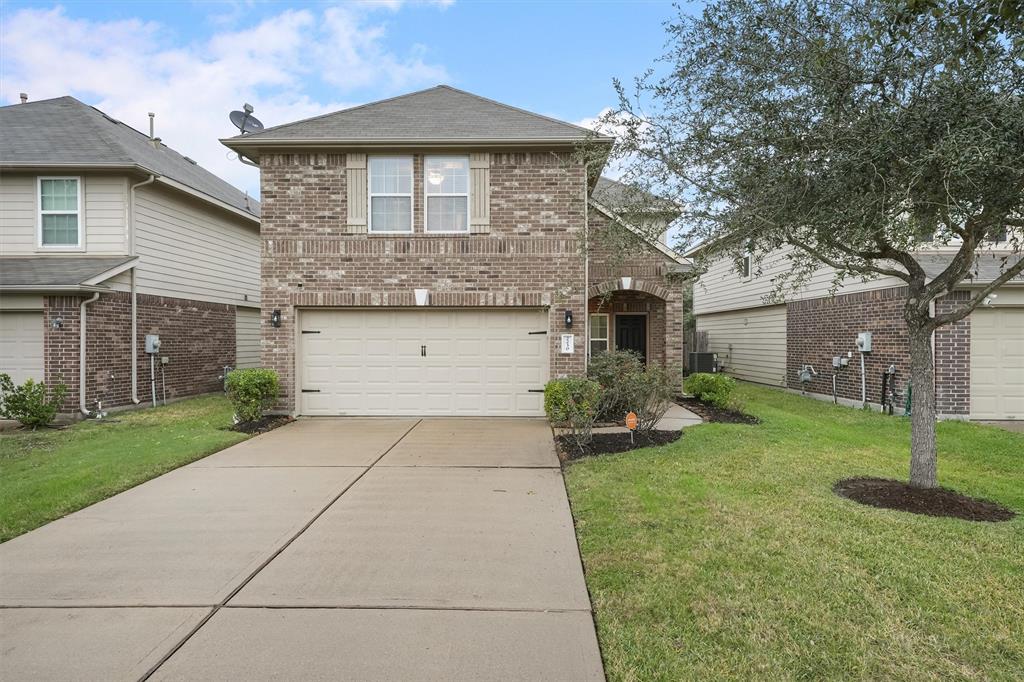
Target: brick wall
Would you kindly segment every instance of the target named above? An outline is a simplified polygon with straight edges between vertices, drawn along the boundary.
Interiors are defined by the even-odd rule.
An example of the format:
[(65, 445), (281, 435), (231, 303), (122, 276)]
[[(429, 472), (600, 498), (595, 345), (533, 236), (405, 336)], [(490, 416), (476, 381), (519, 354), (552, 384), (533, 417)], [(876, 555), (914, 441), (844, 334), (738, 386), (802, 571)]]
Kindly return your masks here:
[[(840, 370), (837, 379), (837, 394), (842, 398), (859, 401), (861, 397), (860, 357), (855, 342), (858, 332), (872, 331), (872, 351), (864, 356), (867, 400), (876, 404), (880, 402), (882, 374), (891, 364), (896, 367), (897, 390), (903, 395), (910, 377), (909, 341), (902, 311), (907, 288), (899, 287), (787, 303), (787, 384), (789, 388), (831, 396), (832, 358), (853, 351), (849, 366)], [(944, 327), (936, 333), (935, 352), (938, 412), (945, 415), (967, 414), (969, 410), (969, 367), (970, 359), (969, 318), (951, 327)], [(801, 384), (797, 372), (805, 364), (811, 364), (819, 373), (809, 384)], [(937, 302), (938, 312), (960, 297), (962, 292), (955, 292), (952, 299), (943, 299)]]
[[(970, 316), (958, 322), (941, 327), (935, 332), (934, 349), (936, 368), (936, 404), (938, 415), (966, 415), (970, 413), (970, 367), (971, 335)], [(969, 293), (964, 291), (957, 291), (936, 302), (936, 314), (944, 314), (969, 299)]]
[[(617, 238), (604, 238), (602, 232), (611, 229), (608, 218), (601, 212), (592, 209), (589, 221), (591, 237), (588, 248), (590, 258), (589, 281), (591, 292), (596, 288), (602, 291), (601, 296), (591, 296), (589, 304), (591, 312), (648, 312), (648, 357), (669, 366), (682, 368), (684, 355), (683, 322), (683, 285), (671, 277), (673, 261), (654, 247), (637, 236), (620, 232)], [(642, 290), (627, 291), (617, 290), (622, 277), (632, 277), (634, 288)], [(609, 319), (610, 335), (614, 337), (614, 316)]]
[(586, 312), (581, 237), (585, 221), (585, 175), (583, 167), (564, 153), (492, 153), (490, 172), (490, 233), (455, 237), (423, 234), (422, 210), (422, 156), (414, 156), (414, 233), (408, 236), (347, 234), (345, 155), (286, 154), (261, 156), (262, 212), (262, 304), (265, 318), (274, 308), (282, 311), (282, 325), (278, 328), (264, 327), (262, 364), (279, 372), (283, 395), (278, 409), (294, 410), (296, 310), (304, 307), (414, 306), (414, 288), (429, 289), (431, 306), (549, 307), (551, 376), (584, 371), (583, 341), (573, 356), (559, 353), (558, 336), (564, 329), (564, 309), (571, 309), (578, 319)]
[[(150, 401), (150, 358), (144, 351), (144, 339), (147, 334), (159, 334), (162, 342), (161, 355), (169, 357), (169, 364), (156, 367), (158, 400), (163, 397), (165, 380), (167, 399), (220, 390), (222, 383), (218, 378), (225, 365), (235, 365), (235, 306), (145, 295), (138, 295), (137, 325), (138, 337), (138, 395), (144, 404)], [(86, 407), (92, 409), (96, 399), (101, 399), (105, 407), (128, 405), (131, 399), (130, 347), (131, 311), (130, 294), (121, 292), (109, 292), (87, 306)], [(79, 297), (54, 296), (46, 298), (44, 304), (46, 325), (44, 333), (45, 375), (47, 382), (67, 384), (69, 390), (63, 411), (72, 412), (78, 411), (79, 365)], [(63, 327), (55, 330), (51, 322), (59, 316), (63, 321)]]

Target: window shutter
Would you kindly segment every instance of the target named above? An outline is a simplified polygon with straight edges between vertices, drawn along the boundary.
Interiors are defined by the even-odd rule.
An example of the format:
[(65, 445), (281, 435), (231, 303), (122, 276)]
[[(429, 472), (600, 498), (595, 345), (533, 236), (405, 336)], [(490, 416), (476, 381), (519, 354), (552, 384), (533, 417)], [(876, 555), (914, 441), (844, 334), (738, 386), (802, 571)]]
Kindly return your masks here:
[(367, 231), (367, 159), (366, 154), (358, 153), (348, 153), (346, 159), (347, 189), (347, 219), (348, 233), (363, 233)]
[(470, 175), (470, 232), (477, 234), (488, 233), (490, 229), (490, 153), (471, 153), (469, 161)]

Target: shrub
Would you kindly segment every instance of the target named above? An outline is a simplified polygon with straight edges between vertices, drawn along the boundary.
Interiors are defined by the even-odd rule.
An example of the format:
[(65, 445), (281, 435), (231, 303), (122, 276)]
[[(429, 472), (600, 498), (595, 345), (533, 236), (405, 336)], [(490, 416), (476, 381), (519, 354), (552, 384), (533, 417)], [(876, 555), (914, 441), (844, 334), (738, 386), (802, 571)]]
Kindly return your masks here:
[(648, 433), (654, 429), (673, 403), (672, 399), (677, 387), (677, 374), (658, 365), (651, 364), (631, 377), (629, 391), (633, 411), (637, 414), (637, 432)]
[(0, 416), (16, 420), (25, 426), (34, 430), (52, 423), (67, 393), (67, 386), (59, 383), (48, 392), (46, 384), (29, 379), (20, 386), (15, 385), (9, 374), (0, 373)]
[(635, 412), (638, 418), (637, 431), (644, 433), (653, 430), (672, 404), (672, 396), (676, 389), (675, 373), (653, 364), (645, 367), (640, 356), (630, 351), (612, 351), (594, 356), (588, 368), (588, 376), (602, 387), (602, 395), (598, 411), (598, 420), (621, 422), (629, 411)]
[(600, 385), (596, 382), (582, 377), (570, 377), (549, 381), (545, 387), (544, 407), (549, 420), (555, 425), (568, 427), (570, 439), (581, 449), (592, 440), (592, 431), (601, 397), (602, 391)]
[(227, 394), (235, 410), (235, 416), (239, 422), (251, 422), (259, 420), (262, 416), (264, 411), (273, 406), (279, 396), (279, 380), (276, 372), (270, 369), (253, 368), (232, 370), (227, 376), (226, 387)]
[(609, 351), (593, 355), (587, 370), (588, 377), (599, 384), (603, 392), (598, 408), (597, 421), (621, 421), (628, 412), (635, 409), (632, 392), (634, 388), (634, 377), (643, 371), (643, 365), (640, 355), (630, 351)]
[(714, 373), (695, 373), (686, 378), (683, 391), (694, 396), (701, 401), (722, 409), (729, 408), (733, 402), (733, 394), (735, 387), (735, 382), (732, 378), (722, 374)]

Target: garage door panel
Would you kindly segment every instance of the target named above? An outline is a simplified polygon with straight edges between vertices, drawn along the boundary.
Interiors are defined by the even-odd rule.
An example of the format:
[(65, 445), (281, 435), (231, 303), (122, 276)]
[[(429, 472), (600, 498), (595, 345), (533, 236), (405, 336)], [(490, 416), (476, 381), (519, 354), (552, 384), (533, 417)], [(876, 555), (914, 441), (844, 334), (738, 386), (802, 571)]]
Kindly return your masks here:
[[(541, 310), (441, 310), (315, 311), (300, 311), (301, 329), (320, 333), (300, 335), (299, 372), (303, 388), (318, 388), (321, 393), (300, 393), (299, 413), (326, 415), (487, 415), (542, 416), (542, 400), (529, 390), (542, 388), (548, 376), (547, 336), (528, 334), (547, 327), (547, 313)], [(427, 346), (425, 357), (420, 347)]]
[(971, 313), (971, 418), (976, 419), (1024, 419), (1024, 308), (980, 308)]
[(39, 381), (43, 380), (44, 367), (43, 358), (43, 317), (41, 311), (0, 311), (0, 372), (9, 374), (16, 384), (24, 383), (29, 378)]

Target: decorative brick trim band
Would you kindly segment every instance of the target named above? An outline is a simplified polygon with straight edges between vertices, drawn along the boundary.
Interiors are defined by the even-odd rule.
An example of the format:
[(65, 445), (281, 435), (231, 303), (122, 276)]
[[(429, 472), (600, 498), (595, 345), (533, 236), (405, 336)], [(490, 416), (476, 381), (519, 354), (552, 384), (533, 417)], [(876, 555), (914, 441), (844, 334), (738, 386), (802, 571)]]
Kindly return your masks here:
[(790, 301), (786, 303), (788, 311), (801, 312), (839, 305), (848, 305), (875, 302), (903, 301), (908, 293), (908, 287), (893, 287), (895, 288), (880, 289), (839, 295), (832, 297), (824, 297), (794, 301)]
[[(643, 280), (633, 280), (631, 288), (627, 291), (637, 291), (649, 294), (664, 300), (669, 298), (671, 294), (668, 289), (655, 283)], [(588, 299), (612, 292), (621, 290), (621, 280), (615, 279), (592, 285), (588, 288)]]
[[(374, 291), (352, 292), (292, 292), (288, 299), (292, 306), (303, 307), (416, 307), (414, 292), (390, 292)], [(550, 292), (431, 292), (428, 307), (546, 307), (552, 304)]]
[(346, 154), (302, 153), (263, 155), (260, 161), (261, 167), (285, 166), (316, 167), (346, 167)]
[(393, 256), (397, 255), (424, 256), (467, 256), (480, 255), (513, 257), (527, 255), (560, 255), (579, 252), (580, 241), (572, 239), (465, 237), (458, 238), (419, 234), (400, 238), (367, 238), (364, 234), (357, 237), (334, 236), (323, 238), (285, 239), (263, 239), (263, 255), (310, 255)]

